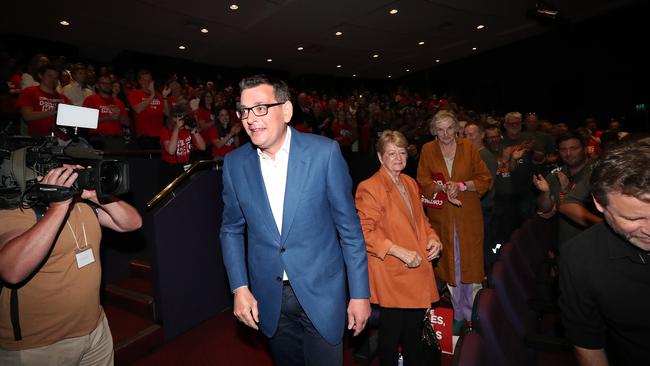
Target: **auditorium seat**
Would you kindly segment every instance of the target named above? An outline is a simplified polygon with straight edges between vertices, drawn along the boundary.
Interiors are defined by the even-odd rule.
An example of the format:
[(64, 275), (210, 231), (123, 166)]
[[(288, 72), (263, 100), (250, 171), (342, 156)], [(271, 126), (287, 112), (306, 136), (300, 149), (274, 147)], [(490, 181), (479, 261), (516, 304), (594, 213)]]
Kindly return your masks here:
[(452, 361), (452, 366), (477, 366), (484, 365), (483, 355), (490, 350), (483, 349), (484, 343), (478, 332), (470, 331), (461, 335), (456, 344)]

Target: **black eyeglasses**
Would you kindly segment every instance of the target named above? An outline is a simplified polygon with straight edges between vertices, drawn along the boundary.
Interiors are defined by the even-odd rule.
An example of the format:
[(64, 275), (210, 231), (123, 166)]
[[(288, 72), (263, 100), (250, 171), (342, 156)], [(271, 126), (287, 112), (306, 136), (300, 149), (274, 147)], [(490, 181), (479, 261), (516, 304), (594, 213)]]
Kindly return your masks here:
[(249, 108), (243, 107), (236, 111), (237, 116), (242, 120), (248, 118), (249, 111), (252, 111), (254, 115), (260, 117), (268, 114), (268, 109), (272, 107), (284, 104), (286, 101), (284, 102), (273, 103), (267, 104), (260, 104)]

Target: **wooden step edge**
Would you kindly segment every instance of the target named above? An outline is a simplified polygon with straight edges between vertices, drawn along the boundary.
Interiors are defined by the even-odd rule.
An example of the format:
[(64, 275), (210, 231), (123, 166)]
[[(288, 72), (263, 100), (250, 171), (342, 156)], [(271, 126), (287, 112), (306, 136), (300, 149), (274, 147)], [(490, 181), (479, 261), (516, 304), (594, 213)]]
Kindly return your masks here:
[(134, 298), (134, 300), (146, 303), (151, 305), (154, 301), (153, 296), (143, 293), (124, 288), (118, 285), (107, 284), (104, 289), (105, 294), (110, 295), (110, 292), (113, 292), (119, 295)]
[(140, 262), (132, 261), (130, 262), (129, 263), (129, 269), (132, 275), (143, 277), (150, 278), (152, 274), (152, 270), (150, 264), (147, 262)]
[(134, 335), (114, 345), (114, 350), (116, 353), (120, 351), (146, 337), (158, 331), (161, 331), (161, 338), (159, 344), (162, 345), (162, 327), (158, 324), (154, 324), (140, 331)]

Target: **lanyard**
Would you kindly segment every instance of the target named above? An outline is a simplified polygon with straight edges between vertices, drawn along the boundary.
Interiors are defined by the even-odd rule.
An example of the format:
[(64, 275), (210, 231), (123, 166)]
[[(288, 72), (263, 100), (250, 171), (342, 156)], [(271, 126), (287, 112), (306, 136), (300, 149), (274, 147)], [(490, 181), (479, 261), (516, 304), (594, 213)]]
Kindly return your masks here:
[[(87, 234), (86, 236), (85, 226), (82, 219), (81, 218), (81, 209), (77, 205), (77, 209), (79, 213), (79, 219), (81, 222), (82, 230), (84, 238), (85, 245), (84, 248), (88, 248)], [(79, 246), (79, 243), (74, 231), (71, 225), (67, 219), (66, 223), (73, 237), (76, 247), (79, 252), (83, 249)]]

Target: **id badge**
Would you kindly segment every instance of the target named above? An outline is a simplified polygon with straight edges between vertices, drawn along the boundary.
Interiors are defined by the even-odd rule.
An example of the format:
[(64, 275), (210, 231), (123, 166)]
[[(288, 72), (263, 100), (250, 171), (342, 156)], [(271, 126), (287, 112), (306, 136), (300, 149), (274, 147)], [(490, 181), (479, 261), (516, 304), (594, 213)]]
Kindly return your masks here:
[(88, 248), (77, 252), (75, 255), (77, 263), (78, 269), (80, 269), (94, 262), (95, 262), (94, 254), (93, 253), (92, 248), (88, 247)]

